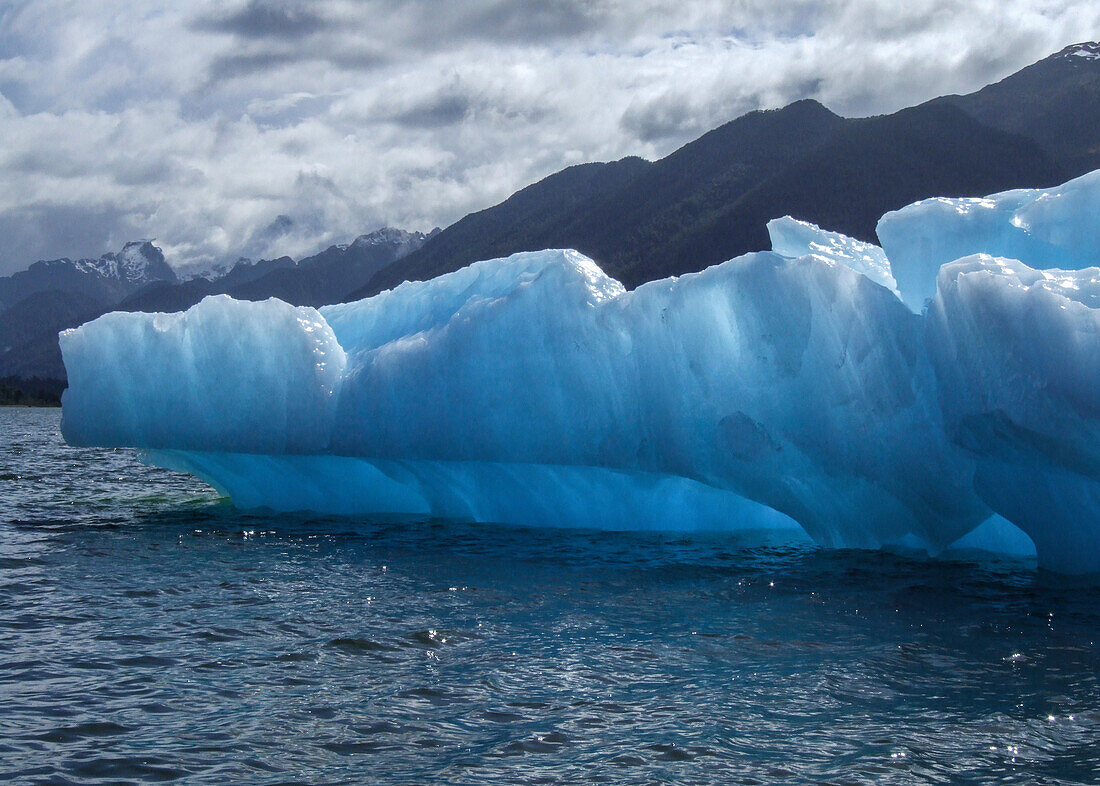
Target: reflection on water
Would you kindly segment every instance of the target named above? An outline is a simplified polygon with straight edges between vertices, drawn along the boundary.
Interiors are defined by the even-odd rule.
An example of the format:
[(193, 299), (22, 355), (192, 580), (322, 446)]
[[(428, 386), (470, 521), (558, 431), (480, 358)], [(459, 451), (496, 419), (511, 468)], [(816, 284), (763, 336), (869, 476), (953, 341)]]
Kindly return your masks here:
[(72, 450), (59, 444), (56, 411), (0, 410), (0, 780), (91, 782), (440, 782), (924, 782), (1091, 783), (1100, 778), (1099, 591), (1040, 577), (1028, 561), (935, 561), (901, 553), (820, 550), (787, 535), (692, 536), (519, 529), (420, 520), (382, 521), (241, 514), (194, 480), (137, 464), (129, 451)]

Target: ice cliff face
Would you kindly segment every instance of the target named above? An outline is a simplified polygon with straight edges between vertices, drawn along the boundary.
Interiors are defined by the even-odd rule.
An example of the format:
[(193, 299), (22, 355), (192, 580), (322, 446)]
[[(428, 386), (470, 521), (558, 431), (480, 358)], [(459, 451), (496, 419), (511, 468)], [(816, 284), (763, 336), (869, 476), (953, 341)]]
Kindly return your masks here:
[[(342, 387), (332, 450), (342, 455), (391, 456), (450, 462), (513, 462), (531, 465), (591, 466), (691, 479), (754, 499), (797, 519), (817, 540), (834, 545), (868, 546), (902, 537), (913, 529), (944, 546), (982, 519), (981, 505), (959, 489), (958, 472), (942, 472), (962, 460), (941, 436), (931, 367), (921, 353), (920, 323), (891, 294), (846, 267), (826, 265), (809, 256), (794, 262), (764, 251), (680, 279), (653, 282), (628, 293), (577, 252), (552, 251), (489, 261), (423, 284), (408, 284), (370, 300), (322, 310), (349, 357), (349, 372)], [(943, 536), (924, 523), (934, 507)]]
[[(64, 400), (63, 432), (73, 444), (131, 445), (147, 449), (151, 461), (196, 473), (243, 505), (350, 513), (417, 513), (529, 524), (680, 529), (799, 525), (823, 545), (868, 547), (907, 541), (936, 552), (972, 532), (979, 540), (1017, 526), (1032, 539), (1042, 566), (1074, 574), (1100, 569), (1100, 270), (1036, 270), (1023, 262), (986, 255), (967, 257), (933, 270), (912, 252), (913, 270), (932, 274), (934, 299), (922, 315), (906, 307), (890, 285), (898, 271), (878, 248), (786, 218), (770, 225), (776, 252), (752, 253), (692, 275), (652, 282), (630, 293), (575, 251), (544, 251), (485, 261), (430, 281), (407, 283), (366, 300), (313, 310), (211, 297), (182, 315), (111, 314), (61, 336), (70, 385)], [(1067, 259), (1087, 260), (1091, 229), (1072, 222), (1093, 221), (1080, 206), (1097, 197), (1100, 180), (1080, 179), (1049, 199), (993, 196), (972, 241), (951, 222), (969, 220), (963, 199), (900, 210), (907, 226), (925, 214), (925, 235), (946, 234), (935, 249), (984, 245), (999, 253), (1040, 239)], [(1030, 221), (1026, 240), (1017, 235), (1021, 216)], [(902, 297), (913, 291), (898, 275)]]
[(63, 335), (71, 395), (64, 415), (69, 438), (82, 444), (129, 445), (276, 454), (322, 452), (330, 445), (335, 399), (345, 368), (345, 354), (322, 317), (314, 309), (293, 307), (274, 299), (258, 303), (234, 300), (222, 295), (210, 297), (183, 313), (150, 315), (137, 312), (113, 312)]

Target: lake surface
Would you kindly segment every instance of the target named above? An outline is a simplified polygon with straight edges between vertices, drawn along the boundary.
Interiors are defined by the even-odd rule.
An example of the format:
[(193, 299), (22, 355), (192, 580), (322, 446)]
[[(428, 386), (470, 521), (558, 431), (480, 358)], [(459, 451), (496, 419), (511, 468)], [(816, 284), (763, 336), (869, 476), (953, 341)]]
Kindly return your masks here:
[(424, 520), (366, 520), (241, 513), (192, 478), (141, 465), (130, 451), (76, 450), (61, 443), (58, 410), (0, 409), (0, 783), (129, 783), (176, 780), (187, 783), (1094, 783), (1100, 780), (1100, 591), (1042, 576), (1030, 561), (932, 560), (902, 553), (822, 550), (794, 536), (754, 534), (696, 536), (535, 530)]

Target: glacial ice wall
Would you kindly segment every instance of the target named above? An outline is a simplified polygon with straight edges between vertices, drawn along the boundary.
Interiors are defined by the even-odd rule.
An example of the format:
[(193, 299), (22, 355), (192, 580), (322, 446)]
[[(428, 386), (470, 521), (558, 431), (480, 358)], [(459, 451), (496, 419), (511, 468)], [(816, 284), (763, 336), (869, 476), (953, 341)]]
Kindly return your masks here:
[[(480, 262), (428, 282), (411, 282), (363, 301), (313, 310), (211, 297), (181, 315), (111, 314), (61, 336), (71, 386), (64, 396), (63, 432), (73, 444), (130, 445), (148, 450), (149, 460), (203, 477), (244, 507), (348, 513), (413, 513), (548, 526), (691, 529), (800, 526), (820, 544), (862, 547), (904, 542), (930, 550), (1031, 538), (1042, 566), (1070, 573), (1100, 572), (1100, 270), (1034, 270), (1024, 262), (980, 254), (937, 268), (938, 291), (925, 313), (912, 313), (891, 285), (892, 263), (878, 248), (789, 218), (769, 224), (777, 252), (754, 252), (698, 273), (648, 283), (629, 293), (577, 251), (540, 251)], [(1060, 243), (1089, 242), (1088, 230), (1066, 231)]]

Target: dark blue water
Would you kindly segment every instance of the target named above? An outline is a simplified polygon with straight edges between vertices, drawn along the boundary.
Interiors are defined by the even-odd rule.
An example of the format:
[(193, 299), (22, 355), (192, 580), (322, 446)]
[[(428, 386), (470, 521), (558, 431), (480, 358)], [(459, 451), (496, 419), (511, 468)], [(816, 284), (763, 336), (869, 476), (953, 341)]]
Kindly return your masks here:
[(177, 780), (188, 783), (1094, 783), (1100, 780), (1100, 591), (1053, 582), (1025, 562), (934, 561), (903, 554), (821, 550), (806, 543), (765, 538), (524, 530), (418, 520), (396, 522), (241, 514), (195, 480), (139, 465), (129, 451), (70, 450), (59, 441), (57, 410), (0, 409), (0, 781), (26, 783), (120, 783)]

